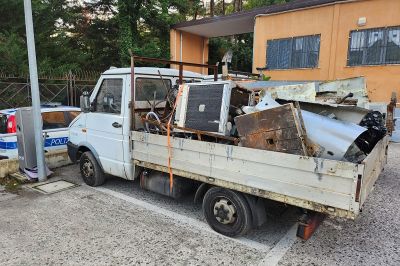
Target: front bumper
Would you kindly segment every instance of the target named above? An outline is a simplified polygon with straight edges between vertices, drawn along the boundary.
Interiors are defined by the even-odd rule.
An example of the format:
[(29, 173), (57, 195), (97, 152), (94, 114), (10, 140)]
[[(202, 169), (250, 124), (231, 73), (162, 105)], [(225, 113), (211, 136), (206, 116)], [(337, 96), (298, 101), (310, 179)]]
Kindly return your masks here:
[(77, 162), (78, 148), (79, 148), (78, 146), (74, 144), (69, 141), (67, 143), (67, 147), (68, 155), (70, 159), (73, 163), (75, 163)]

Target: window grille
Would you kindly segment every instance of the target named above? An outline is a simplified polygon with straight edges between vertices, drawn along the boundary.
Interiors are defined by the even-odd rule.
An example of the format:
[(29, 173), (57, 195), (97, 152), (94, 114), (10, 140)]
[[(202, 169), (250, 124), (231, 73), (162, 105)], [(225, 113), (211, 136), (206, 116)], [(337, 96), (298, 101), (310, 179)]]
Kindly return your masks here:
[(400, 64), (400, 27), (390, 27), (388, 28), (378, 28), (362, 30), (352, 31), (350, 33), (348, 58), (347, 66), (368, 65), (397, 64)]
[(284, 69), (307, 68), (314, 68), (318, 66), (320, 46), (320, 35), (314, 35), (310, 36), (306, 36), (273, 40), (267, 40), (267, 69)]

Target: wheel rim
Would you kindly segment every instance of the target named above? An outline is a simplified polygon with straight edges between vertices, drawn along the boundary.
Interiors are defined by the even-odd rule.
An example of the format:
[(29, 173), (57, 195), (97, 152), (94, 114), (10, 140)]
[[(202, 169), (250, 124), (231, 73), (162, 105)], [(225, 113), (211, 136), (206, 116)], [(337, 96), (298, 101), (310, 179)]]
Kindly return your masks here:
[(237, 219), (237, 211), (235, 205), (229, 199), (222, 197), (221, 198), (217, 198), (214, 204), (213, 211), (215, 219), (221, 224), (230, 225), (235, 223)]
[(86, 178), (91, 179), (94, 175), (94, 169), (93, 164), (89, 161), (91, 160), (85, 159), (82, 166), (82, 172), (85, 177)]

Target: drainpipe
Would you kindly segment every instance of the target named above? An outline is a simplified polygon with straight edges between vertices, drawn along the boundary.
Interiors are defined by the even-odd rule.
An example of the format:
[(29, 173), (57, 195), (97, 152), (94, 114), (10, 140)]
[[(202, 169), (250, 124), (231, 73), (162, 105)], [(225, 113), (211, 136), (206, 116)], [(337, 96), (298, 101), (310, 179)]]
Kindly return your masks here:
[(182, 48), (183, 42), (183, 35), (181, 30), (180, 32), (180, 60), (182, 63), (183, 59), (183, 55), (182, 57), (183, 53), (183, 46)]

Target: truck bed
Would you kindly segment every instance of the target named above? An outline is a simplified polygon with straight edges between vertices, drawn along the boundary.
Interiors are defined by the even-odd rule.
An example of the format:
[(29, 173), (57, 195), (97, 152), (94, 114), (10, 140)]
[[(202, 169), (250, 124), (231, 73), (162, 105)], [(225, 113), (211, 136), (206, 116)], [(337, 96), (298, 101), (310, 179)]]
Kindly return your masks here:
[[(373, 150), (364, 161), (360, 164), (276, 152), (223, 144), (213, 143), (181, 138), (171, 138), (171, 167), (174, 174), (180, 176), (258, 196), (315, 211), (345, 218), (354, 219), (358, 214), (369, 193), (370, 193), (386, 162), (387, 150), (389, 137), (387, 136), (379, 141)], [(132, 159), (135, 165), (160, 171), (168, 172), (168, 148), (166, 136), (134, 131), (131, 131)]]

